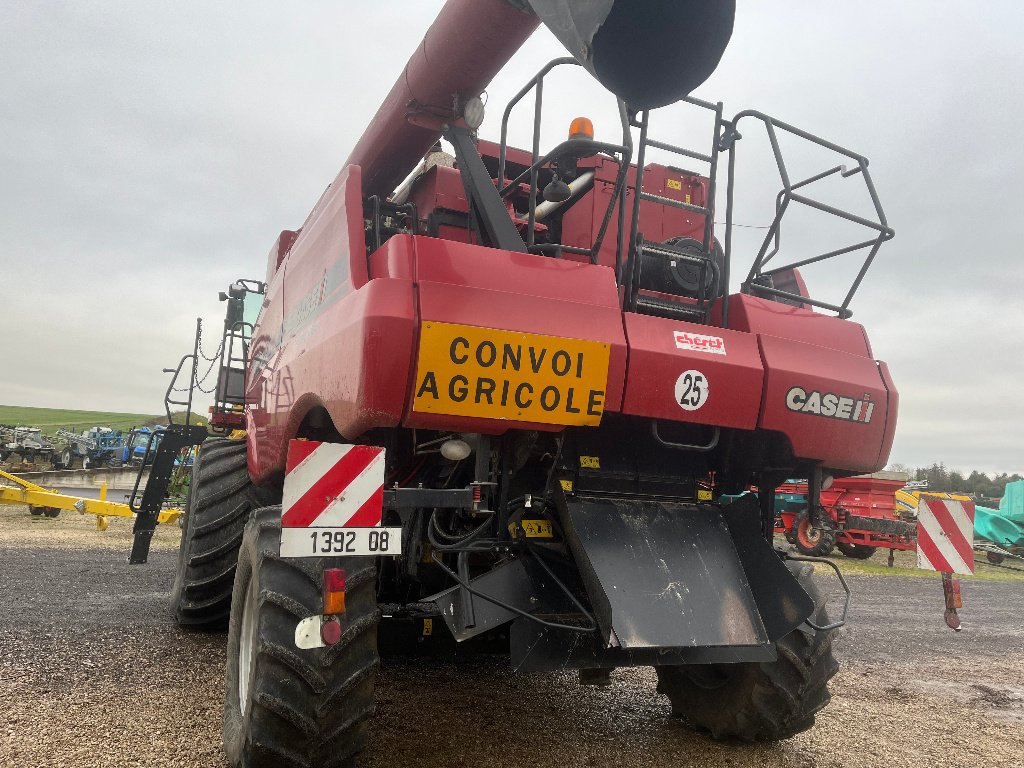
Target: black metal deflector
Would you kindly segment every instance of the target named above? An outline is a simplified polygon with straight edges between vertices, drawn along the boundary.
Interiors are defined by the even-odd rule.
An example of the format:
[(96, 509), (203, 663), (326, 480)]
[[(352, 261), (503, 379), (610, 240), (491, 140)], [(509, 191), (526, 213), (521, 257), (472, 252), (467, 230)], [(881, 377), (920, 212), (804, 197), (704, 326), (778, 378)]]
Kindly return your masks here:
[[(564, 596), (554, 582), (534, 567), (529, 567), (521, 558), (508, 561), (469, 581), (472, 587), (481, 597), (473, 601), (472, 618), (465, 615), (462, 587), (456, 586), (428, 598), (423, 602), (432, 602), (436, 605), (456, 640), (461, 642), (520, 617), (520, 615), (482, 597), (487, 596), (525, 612), (545, 611), (560, 611), (566, 608)], [(523, 621), (534, 624), (524, 617)]]
[(601, 647), (597, 638), (548, 628), (527, 619), (520, 618), (512, 622), (510, 630), (510, 659), (513, 669), (520, 672), (539, 672), (570, 668), (608, 668), (638, 666), (759, 662), (771, 662), (777, 658), (773, 645), (675, 648), (645, 648), (633, 649)]
[(472, 507), (473, 501), (473, 489), (468, 487), (451, 489), (446, 488), (438, 489), (416, 488), (388, 488), (384, 490), (383, 503), (384, 508), (398, 510), (424, 508), (445, 508), (468, 509)]
[(779, 555), (764, 537), (761, 528), (758, 501), (753, 495), (745, 495), (721, 509), (734, 543), (769, 640), (774, 641), (786, 635), (811, 616), (815, 608), (813, 601), (788, 569)]
[(130, 505), (136, 514), (133, 530), (134, 537), (128, 563), (142, 564), (147, 562), (152, 537), (174, 468), (174, 463), (182, 448), (201, 444), (208, 435), (206, 427), (184, 424), (170, 424), (166, 429), (155, 452), (149, 476), (140, 504), (136, 507), (135, 502), (141, 478), (147, 464), (153, 439), (149, 444), (133, 490)]
[(467, 197), (471, 203), (471, 212), (475, 227), (480, 233), (485, 245), (506, 250), (525, 253), (527, 248), (508, 212), (483, 162), (468, 130), (461, 127), (448, 125), (443, 130), (444, 137), (453, 145)]
[(764, 646), (799, 625), (814, 609), (813, 603), (760, 533), (759, 511), (753, 498), (727, 507), (605, 498), (569, 499), (563, 526), (606, 645), (628, 649)]

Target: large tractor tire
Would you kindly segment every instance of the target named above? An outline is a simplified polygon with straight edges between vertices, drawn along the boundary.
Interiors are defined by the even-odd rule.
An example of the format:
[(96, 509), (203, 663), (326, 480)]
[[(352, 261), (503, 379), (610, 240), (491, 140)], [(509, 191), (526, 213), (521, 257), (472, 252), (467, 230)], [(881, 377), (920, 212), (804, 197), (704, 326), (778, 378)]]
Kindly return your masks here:
[(248, 473), (245, 441), (207, 440), (192, 469), (186, 511), (171, 602), (176, 621), (180, 626), (198, 629), (222, 629), (226, 626), (231, 606), (236, 563), (245, 525), (252, 511), (268, 502), (267, 496), (253, 485)]
[(809, 556), (825, 557), (832, 553), (836, 544), (836, 532), (834, 523), (829, 515), (823, 509), (818, 516), (818, 526), (813, 526), (810, 518), (809, 511), (805, 509), (797, 515), (793, 526), (796, 536), (795, 546), (800, 553)]
[(871, 558), (878, 549), (872, 546), (859, 544), (854, 544), (838, 541), (835, 547), (844, 555), (850, 558), (864, 560)]
[[(778, 657), (776, 661), (733, 664), (666, 666), (656, 668), (659, 680), (658, 691), (669, 697), (675, 715), (682, 717), (699, 730), (708, 732), (715, 739), (737, 738), (747, 741), (775, 741), (788, 738), (813, 726), (816, 713), (828, 704), (831, 698), (826, 684), (838, 672), (838, 664), (832, 654), (832, 631), (819, 632), (803, 624), (776, 642)], [(823, 599), (813, 583), (813, 567), (789, 561), (788, 566), (814, 601), (817, 607), (812, 617), (814, 623), (823, 626), (829, 622)]]
[[(281, 507), (273, 506), (257, 510), (246, 527), (236, 572), (227, 650), (226, 696), (223, 735), (227, 756), (235, 768), (307, 767), (328, 768), (351, 766), (365, 745), (368, 718), (373, 714), (375, 681), (378, 662), (377, 640), (376, 563), (372, 557), (313, 558), (280, 558)], [(295, 646), (294, 632), (299, 621), (323, 611), (322, 572), (327, 567), (340, 567), (346, 570), (346, 597), (341, 639), (336, 645), (302, 651)]]

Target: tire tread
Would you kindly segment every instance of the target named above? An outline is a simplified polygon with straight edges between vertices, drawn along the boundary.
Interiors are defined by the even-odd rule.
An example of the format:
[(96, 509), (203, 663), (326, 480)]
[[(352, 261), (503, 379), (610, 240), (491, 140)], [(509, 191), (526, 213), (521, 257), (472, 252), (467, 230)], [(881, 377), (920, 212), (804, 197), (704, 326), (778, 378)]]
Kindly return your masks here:
[(172, 607), (177, 623), (181, 626), (196, 629), (224, 629), (229, 615), (236, 564), (244, 526), (252, 510), (266, 503), (268, 494), (252, 484), (248, 473), (245, 441), (217, 439), (205, 442), (194, 464), (175, 582), (172, 592)]

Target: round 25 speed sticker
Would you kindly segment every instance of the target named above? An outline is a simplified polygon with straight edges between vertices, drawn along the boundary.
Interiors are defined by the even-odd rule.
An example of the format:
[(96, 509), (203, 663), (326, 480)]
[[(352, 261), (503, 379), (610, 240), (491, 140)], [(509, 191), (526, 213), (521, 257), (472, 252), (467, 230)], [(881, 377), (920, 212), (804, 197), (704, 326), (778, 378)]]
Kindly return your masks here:
[(707, 401), (709, 396), (709, 384), (707, 378), (699, 371), (690, 369), (684, 372), (677, 379), (674, 390), (676, 403), (683, 409), (689, 411), (699, 410)]

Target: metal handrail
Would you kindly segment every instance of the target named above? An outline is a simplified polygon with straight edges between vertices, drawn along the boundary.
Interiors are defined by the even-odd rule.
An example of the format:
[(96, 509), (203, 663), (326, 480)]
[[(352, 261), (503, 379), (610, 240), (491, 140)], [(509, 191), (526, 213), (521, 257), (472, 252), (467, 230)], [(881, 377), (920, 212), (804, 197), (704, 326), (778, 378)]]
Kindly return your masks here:
[[(736, 141), (742, 138), (736, 126), (744, 118), (756, 119), (764, 125), (782, 182), (782, 189), (776, 197), (776, 213), (742, 286), (744, 293), (762, 294), (835, 311), (842, 319), (852, 316), (849, 306), (882, 243), (894, 237), (894, 230), (889, 226), (868, 169), (867, 158), (835, 143), (821, 138), (756, 110), (743, 110), (727, 123), (728, 129), (722, 138), (722, 148), (729, 152), (725, 249), (727, 266), (731, 259), (734, 204), (733, 197), (736, 155)], [(781, 221), (792, 202), (809, 207), (870, 229), (879, 234), (868, 240), (767, 270), (763, 269), (780, 251)], [(841, 303), (837, 305), (759, 284), (758, 279), (864, 249), (869, 251), (851, 287)], [(796, 182), (791, 180), (778, 140), (778, 131), (785, 132), (848, 158), (856, 165), (849, 169), (844, 165), (836, 166)], [(865, 218), (795, 191), (838, 173), (843, 179), (858, 175), (863, 179), (875, 213), (875, 219)], [(722, 325), (728, 326), (727, 306)]]
[[(625, 182), (632, 155), (632, 139), (624, 102), (617, 100), (623, 132), (622, 146), (587, 140), (571, 139), (561, 144), (542, 158), (540, 154), (540, 131), (543, 100), (544, 77), (560, 65), (581, 66), (574, 57), (561, 57), (548, 62), (508, 103), (503, 113), (500, 135), (498, 175), (497, 182), (502, 196), (508, 195), (528, 174), (530, 180), (526, 240), (527, 247), (531, 252), (553, 250), (558, 258), (563, 251), (576, 253), (566, 246), (559, 249), (546, 248), (548, 244), (536, 245), (535, 232), (539, 170), (546, 164), (561, 154), (573, 148), (602, 151), (619, 165), (619, 172), (598, 234), (587, 254), (592, 264), (596, 264), (615, 207), (624, 195)], [(535, 92), (533, 130), (530, 167), (509, 184), (505, 184), (506, 179), (508, 122), (513, 109), (531, 90)], [(619, 273), (622, 260), (624, 211), (624, 205), (619, 205), (619, 236), (616, 242), (616, 279)]]

